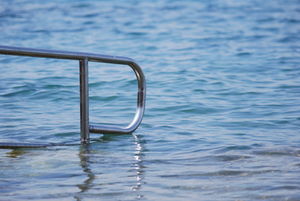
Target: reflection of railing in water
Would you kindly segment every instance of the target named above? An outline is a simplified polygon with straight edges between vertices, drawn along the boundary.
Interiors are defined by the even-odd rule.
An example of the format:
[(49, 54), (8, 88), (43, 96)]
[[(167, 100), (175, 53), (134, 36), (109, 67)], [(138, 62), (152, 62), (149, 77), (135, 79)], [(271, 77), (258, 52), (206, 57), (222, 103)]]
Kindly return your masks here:
[[(84, 180), (83, 184), (79, 184), (77, 185), (80, 190), (79, 194), (80, 193), (83, 193), (91, 189), (96, 176), (95, 175), (92, 171), (90, 167), (90, 149), (89, 145), (83, 145), (80, 149), (79, 157), (80, 159), (80, 164), (82, 168), (84, 173), (86, 174), (87, 178), (88, 179)], [(75, 196), (76, 200), (80, 200), (82, 199), (78, 196)]]
[[(99, 186), (99, 180), (101, 183), (101, 177), (99, 177), (97, 181), (97, 175), (91, 166), (93, 163), (97, 169), (100, 167), (95, 164), (95, 158), (93, 160), (93, 155), (96, 156), (92, 149), (92, 144), (88, 144), (86, 145), (82, 145), (78, 154), (80, 161), (80, 165), (82, 170), (86, 177), (82, 183), (77, 185), (80, 191), (73, 197), (77, 200), (80, 201), (88, 191), (93, 189), (93, 187)], [(134, 162), (129, 166), (134, 168), (132, 170), (134, 174), (129, 176), (135, 177), (135, 184), (131, 186), (131, 190), (135, 193), (137, 201), (145, 196), (141, 194), (141, 189), (143, 184), (144, 176), (143, 156), (144, 154), (143, 152), (144, 148), (139, 136), (133, 135), (135, 148), (132, 152), (134, 156)]]
[[(0, 54), (23, 56), (39, 57), (46, 58), (66, 59), (71, 60), (79, 60), (80, 76), (80, 115), (81, 143), (85, 144), (89, 142), (89, 133), (118, 134), (126, 134), (131, 133), (137, 129), (141, 122), (144, 113), (145, 105), (146, 86), (145, 81), (145, 77), (139, 65), (129, 58), (103, 55), (87, 53), (78, 52), (60, 51), (37, 49), (27, 48), (11, 47), (7, 46), (0, 46)], [(130, 66), (133, 70), (136, 76), (138, 83), (137, 103), (137, 107), (135, 115), (131, 123), (126, 127), (121, 127), (109, 125), (89, 125), (89, 110), (88, 67), (88, 61), (96, 62), (116, 64), (126, 65)], [(6, 147), (8, 147), (9, 143), (5, 143)], [(34, 144), (31, 144), (31, 148), (34, 148)], [(40, 145), (36, 147), (41, 147)], [(0, 147), (1, 149), (1, 142)]]
[(136, 146), (135, 150), (135, 154), (134, 156), (135, 160), (134, 166), (136, 173), (136, 185), (132, 187), (132, 190), (138, 192), (137, 197), (137, 199), (139, 199), (143, 198), (143, 196), (140, 192), (140, 190), (141, 190), (144, 178), (144, 174), (143, 157), (143, 149), (144, 151), (143, 145), (141, 142), (139, 137), (135, 135), (133, 135), (135, 139), (134, 143), (135, 143)]

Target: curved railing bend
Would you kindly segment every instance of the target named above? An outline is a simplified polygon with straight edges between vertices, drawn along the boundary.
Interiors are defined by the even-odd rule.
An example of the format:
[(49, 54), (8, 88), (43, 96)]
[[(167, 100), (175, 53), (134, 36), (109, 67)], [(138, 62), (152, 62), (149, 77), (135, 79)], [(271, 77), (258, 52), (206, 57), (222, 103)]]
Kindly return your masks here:
[[(89, 143), (89, 133), (118, 134), (126, 134), (131, 133), (137, 129), (141, 122), (143, 117), (145, 106), (146, 90), (146, 86), (145, 77), (140, 66), (133, 60), (131, 58), (88, 53), (79, 52), (61, 51), (51, 50), (37, 49), (16, 47), (4, 46), (0, 46), (0, 54), (35, 57), (77, 60), (79, 61), (80, 73), (80, 117), (81, 139), (82, 143)], [(88, 61), (116, 64), (127, 65), (131, 67), (135, 73), (138, 83), (137, 103), (137, 107), (135, 115), (131, 123), (126, 127), (122, 127), (111, 125), (89, 125), (89, 99), (88, 76)]]

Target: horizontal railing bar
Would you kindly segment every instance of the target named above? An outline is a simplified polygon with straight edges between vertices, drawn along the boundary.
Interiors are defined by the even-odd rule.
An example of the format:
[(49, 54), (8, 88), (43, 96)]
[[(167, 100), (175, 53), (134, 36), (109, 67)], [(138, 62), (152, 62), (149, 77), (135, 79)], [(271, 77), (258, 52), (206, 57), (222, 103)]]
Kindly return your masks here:
[(23, 56), (37, 57), (52, 58), (60, 59), (79, 60), (83, 60), (87, 58), (90, 61), (118, 64), (124, 64), (129, 65), (135, 62), (130, 58), (117, 56), (113, 56), (90, 53), (78, 52), (67, 51), (49, 50), (42, 49), (28, 48), (19, 47), (1, 46), (0, 44), (0, 54), (14, 55)]

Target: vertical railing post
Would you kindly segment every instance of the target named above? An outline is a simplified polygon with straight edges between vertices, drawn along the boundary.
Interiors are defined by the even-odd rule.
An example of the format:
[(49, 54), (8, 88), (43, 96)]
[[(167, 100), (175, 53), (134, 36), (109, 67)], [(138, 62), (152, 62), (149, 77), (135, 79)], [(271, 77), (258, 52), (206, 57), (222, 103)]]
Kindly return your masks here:
[(80, 124), (81, 142), (82, 144), (86, 144), (89, 143), (89, 96), (88, 77), (88, 59), (86, 58), (84, 59), (79, 61), (80, 71)]

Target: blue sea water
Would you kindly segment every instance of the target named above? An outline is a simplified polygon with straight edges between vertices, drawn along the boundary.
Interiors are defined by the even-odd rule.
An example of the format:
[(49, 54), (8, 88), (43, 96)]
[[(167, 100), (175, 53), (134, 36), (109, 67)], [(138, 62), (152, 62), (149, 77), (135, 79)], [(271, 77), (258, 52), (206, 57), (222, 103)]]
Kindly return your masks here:
[[(147, 101), (144, 119), (138, 130), (132, 135), (109, 135), (91, 134), (91, 144), (86, 147), (78, 145), (32, 149), (0, 149), (0, 200), (204, 200), (300, 200), (300, 0), (243, 0), (186, 1), (170, 0), (136, 1), (56, 0), (52, 1), (24, 0), (0, 0), (0, 44), (4, 45), (87, 52), (132, 57), (143, 67), (147, 81)], [(72, 61), (0, 55), (0, 142), (26, 142), (79, 143), (79, 95), (78, 62)], [(134, 73), (124, 66), (90, 63), (90, 120), (95, 123), (129, 123), (134, 114), (137, 88)]]

